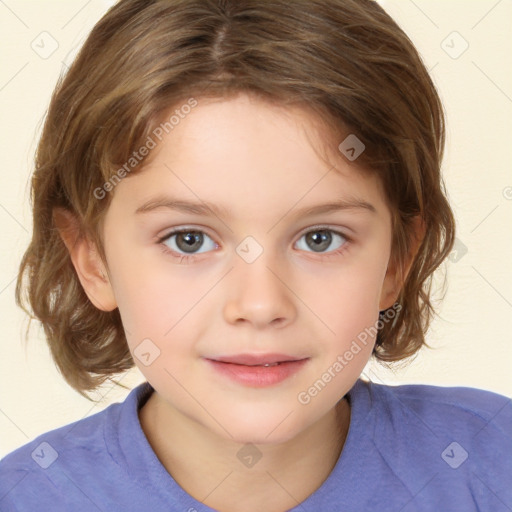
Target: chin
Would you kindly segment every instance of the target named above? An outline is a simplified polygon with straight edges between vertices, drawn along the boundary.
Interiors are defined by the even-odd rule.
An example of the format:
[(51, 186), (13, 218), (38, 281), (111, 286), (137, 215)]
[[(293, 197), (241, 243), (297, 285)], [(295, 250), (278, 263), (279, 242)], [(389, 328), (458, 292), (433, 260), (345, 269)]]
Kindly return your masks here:
[[(247, 444), (249, 443), (263, 445), (281, 444), (289, 441), (298, 435), (302, 430), (301, 425), (297, 424), (297, 419), (292, 411), (288, 418), (286, 414), (262, 416), (264, 414), (245, 415), (242, 421), (240, 417), (236, 418), (230, 418), (226, 420), (227, 429), (231, 435), (226, 438), (232, 441), (241, 444)], [(227, 437), (226, 432), (222, 431), (222, 436)]]

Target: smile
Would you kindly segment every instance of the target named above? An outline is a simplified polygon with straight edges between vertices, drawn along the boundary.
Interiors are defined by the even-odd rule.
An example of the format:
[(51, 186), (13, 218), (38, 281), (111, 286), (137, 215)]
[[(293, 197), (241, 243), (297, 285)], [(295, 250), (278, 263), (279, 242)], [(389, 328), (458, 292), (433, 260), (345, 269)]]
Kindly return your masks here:
[(310, 358), (295, 358), (292, 356), (270, 354), (268, 355), (244, 355), (218, 358), (214, 359), (206, 358), (207, 363), (214, 369), (216, 373), (237, 383), (251, 387), (265, 387), (275, 385), (284, 381), (301, 370)]

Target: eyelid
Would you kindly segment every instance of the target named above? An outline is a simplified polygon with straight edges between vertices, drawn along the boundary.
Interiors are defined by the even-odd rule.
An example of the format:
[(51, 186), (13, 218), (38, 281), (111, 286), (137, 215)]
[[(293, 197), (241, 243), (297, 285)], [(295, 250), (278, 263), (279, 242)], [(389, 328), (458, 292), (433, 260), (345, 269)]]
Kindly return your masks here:
[(205, 234), (215, 241), (215, 237), (209, 230), (209, 229), (203, 226), (184, 225), (180, 225), (172, 228), (168, 228), (162, 235), (156, 235), (154, 240), (162, 241), (168, 238), (172, 235), (177, 234), (181, 232), (191, 231), (195, 231), (200, 232)]
[[(297, 236), (299, 238), (313, 230), (327, 230), (332, 231), (341, 235), (348, 240), (352, 240), (352, 235), (347, 234), (347, 232), (353, 232), (353, 230), (347, 227), (343, 227), (333, 226), (329, 224), (315, 224), (302, 229)], [(199, 231), (209, 236), (214, 242), (216, 237), (204, 226), (182, 225), (171, 228), (163, 234), (155, 237), (156, 240), (161, 241), (169, 237), (173, 234), (185, 231)]]
[(313, 225), (306, 228), (299, 233), (298, 238), (302, 237), (303, 235), (312, 231), (318, 230), (318, 231), (322, 230), (331, 231), (335, 233), (339, 234), (348, 240), (352, 240), (352, 237), (345, 232), (348, 231), (353, 231), (348, 228), (339, 227), (326, 224), (316, 224), (318, 225)]

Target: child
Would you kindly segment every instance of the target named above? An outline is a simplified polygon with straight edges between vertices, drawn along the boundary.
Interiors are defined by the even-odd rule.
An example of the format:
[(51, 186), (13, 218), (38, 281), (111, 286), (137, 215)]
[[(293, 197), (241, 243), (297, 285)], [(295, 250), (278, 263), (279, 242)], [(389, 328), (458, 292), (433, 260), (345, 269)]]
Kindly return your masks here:
[(99, 21), (53, 96), (38, 149), (32, 188), (34, 216), (33, 240), (22, 260), (16, 293), (18, 303), (42, 322), (53, 357), (68, 384), (83, 394), (136, 364), (146, 378), (126, 399), (96, 414), (44, 434), (6, 456), (0, 463), (0, 511), (15, 511), (313, 511), (512, 511), (512, 406), (509, 398), (479, 389), (422, 385), (387, 386), (359, 379), (367, 360), (398, 361), (414, 354), (425, 344), (424, 336), (434, 312), (430, 299), (430, 278), (453, 247), (455, 226), (440, 174), (444, 143), (443, 109), (434, 86), (414, 46), (394, 21), (373, 0), (121, 0)]

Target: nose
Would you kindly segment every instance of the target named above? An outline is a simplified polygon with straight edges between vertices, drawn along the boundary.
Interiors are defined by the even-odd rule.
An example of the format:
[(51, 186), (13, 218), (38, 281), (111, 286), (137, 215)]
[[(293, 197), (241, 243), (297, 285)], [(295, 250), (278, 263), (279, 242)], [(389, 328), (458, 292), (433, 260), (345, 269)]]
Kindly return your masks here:
[(248, 263), (240, 259), (235, 263), (235, 267), (230, 274), (230, 278), (226, 288), (227, 292), (224, 308), (224, 315), (227, 322), (234, 325), (244, 323), (251, 324), (254, 328), (263, 329), (269, 325), (282, 328), (292, 322), (296, 315), (295, 296), (292, 291), (293, 285), (289, 282), (290, 278), (281, 276), (275, 265), (271, 261), (264, 251), (255, 262)]

